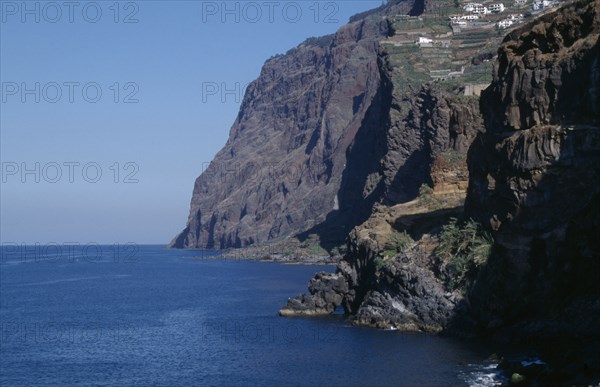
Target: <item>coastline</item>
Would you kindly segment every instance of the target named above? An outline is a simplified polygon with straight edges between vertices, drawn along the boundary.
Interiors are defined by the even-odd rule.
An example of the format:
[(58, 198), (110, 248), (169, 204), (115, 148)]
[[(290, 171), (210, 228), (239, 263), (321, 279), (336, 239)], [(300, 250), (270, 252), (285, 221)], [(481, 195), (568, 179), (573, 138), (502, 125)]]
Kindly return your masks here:
[(342, 257), (335, 257), (322, 255), (312, 256), (293, 255), (281, 254), (264, 255), (260, 254), (245, 254), (246, 249), (209, 250), (185, 249), (185, 251), (198, 251), (200, 255), (194, 256), (195, 259), (210, 260), (245, 261), (265, 263), (277, 263), (287, 265), (300, 265), (323, 266), (336, 266), (340, 261)]

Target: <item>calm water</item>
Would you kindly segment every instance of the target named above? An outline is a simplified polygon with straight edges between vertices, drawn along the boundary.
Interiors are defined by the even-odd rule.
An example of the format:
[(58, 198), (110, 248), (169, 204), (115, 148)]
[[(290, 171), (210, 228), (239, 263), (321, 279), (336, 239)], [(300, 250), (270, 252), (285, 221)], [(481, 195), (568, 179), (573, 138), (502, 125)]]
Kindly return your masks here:
[(334, 386), (413, 385), (461, 385), (490, 383), (486, 375), (494, 372), (484, 360), (490, 354), (459, 341), (422, 334), (412, 334), (351, 327), (341, 316), (312, 319), (283, 319), (276, 314), (289, 297), (305, 290), (307, 281), (315, 272), (334, 268), (203, 259), (200, 252), (167, 250), (157, 246), (126, 247), (102, 246), (101, 251), (96, 248), (50, 248), (24, 251), (22, 247), (4, 246), (0, 269), (0, 385), (5, 386), (38, 385), (170, 386), (211, 385), (323, 385)]

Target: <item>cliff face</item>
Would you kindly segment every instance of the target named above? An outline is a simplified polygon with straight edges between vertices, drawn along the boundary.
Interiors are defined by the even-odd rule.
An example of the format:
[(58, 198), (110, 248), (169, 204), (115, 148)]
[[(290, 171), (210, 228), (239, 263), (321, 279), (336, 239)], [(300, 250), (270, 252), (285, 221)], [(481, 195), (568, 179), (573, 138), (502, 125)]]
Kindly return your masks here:
[[(375, 152), (385, 105), (378, 61), (378, 41), (389, 34), (388, 22), (382, 17), (386, 12), (409, 13), (419, 1), (394, 2), (341, 28), (335, 35), (309, 40), (285, 55), (273, 58), (266, 63), (259, 78), (249, 85), (238, 116), (231, 130), (228, 142), (195, 183), (187, 227), (171, 243), (171, 247), (202, 248), (220, 248), (241, 247), (298, 234), (324, 222), (330, 214), (352, 223), (361, 212), (355, 209), (365, 207), (360, 187), (352, 187), (359, 194), (345, 194), (347, 186), (357, 183), (353, 177), (364, 173), (366, 156), (352, 151), (358, 145)], [(335, 237), (342, 239), (348, 229), (334, 230)]]
[[(431, 11), (432, 3), (422, 0), (396, 0), (374, 10), (353, 17), (351, 23), (341, 28), (335, 35), (309, 40), (282, 56), (275, 57), (266, 63), (259, 78), (249, 85), (238, 116), (231, 130), (228, 142), (195, 183), (187, 226), (171, 243), (171, 247), (217, 249), (249, 246), (296, 237), (303, 240), (314, 234), (318, 235), (322, 246), (331, 247), (342, 244), (351, 229), (368, 218), (374, 203), (382, 201), (391, 204), (414, 199), (422, 183), (432, 184), (431, 165), (438, 156), (451, 149), (464, 153), (473, 137), (477, 120), (474, 106), (451, 100), (438, 90), (420, 89), (421, 81), (400, 82), (398, 77), (406, 77), (395, 62), (403, 55), (380, 43), (395, 32), (389, 16), (416, 15)], [(460, 179), (466, 183), (466, 168)]]
[[(429, 236), (432, 230), (438, 230), (451, 216), (460, 216), (468, 182), (466, 150), (484, 121), (478, 111), (478, 100), (446, 93), (440, 86), (427, 85), (412, 93), (394, 88), (390, 113), (395, 119), (390, 122), (385, 155), (380, 163), (381, 173), (378, 177), (388, 203), (393, 201), (390, 197), (403, 198), (404, 203), (390, 206), (378, 205), (368, 220), (350, 232), (347, 252), (334, 274), (320, 273), (309, 283), (309, 293), (291, 299), (279, 313), (284, 316), (330, 314), (340, 305), (349, 314), (355, 316), (355, 322), (362, 325), (413, 330), (442, 331), (454, 317), (463, 299), (459, 292), (449, 292), (435, 274), (434, 242)], [(378, 262), (389, 247), (390, 237), (398, 230), (405, 231), (419, 241), (393, 259), (386, 258), (387, 264), (378, 268)], [(424, 182), (432, 185), (431, 193), (419, 195), (419, 188)], [(388, 68), (383, 78), (393, 77), (394, 68)], [(419, 196), (416, 200), (405, 200)]]
[(279, 237), (310, 228), (336, 207), (336, 196), (340, 186), (340, 178), (345, 162), (345, 151), (352, 142), (372, 103), (379, 98), (379, 74), (376, 61), (376, 39), (386, 34), (385, 26), (369, 20), (354, 23), (331, 37), (321, 38), (320, 44), (308, 43), (300, 46), (287, 55), (273, 59), (266, 63), (258, 80), (250, 84), (228, 141), (195, 184), (187, 228), (173, 241), (172, 246), (214, 248), (241, 247)]
[(496, 251), (489, 268), (481, 273), (481, 280), (472, 293), (474, 311), (483, 324), (497, 326), (534, 319), (554, 319), (556, 331), (560, 325), (571, 330), (576, 326), (590, 335), (594, 333), (600, 318), (600, 245), (597, 237), (600, 231), (600, 1), (579, 1), (509, 35), (501, 46), (492, 85), (482, 94), (481, 107), (485, 120), (486, 132), (479, 135), (469, 153), (470, 183), (467, 204), (467, 214), (496, 232)]

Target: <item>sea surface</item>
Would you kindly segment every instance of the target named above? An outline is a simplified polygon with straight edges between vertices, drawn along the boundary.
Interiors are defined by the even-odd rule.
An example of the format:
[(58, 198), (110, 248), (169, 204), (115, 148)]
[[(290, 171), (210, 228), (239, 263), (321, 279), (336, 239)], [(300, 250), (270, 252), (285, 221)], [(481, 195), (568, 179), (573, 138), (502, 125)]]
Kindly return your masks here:
[(430, 386), (496, 385), (495, 364), (486, 360), (491, 352), (475, 344), (427, 334), (386, 331), (353, 327), (340, 315), (322, 318), (281, 318), (276, 313), (290, 297), (306, 290), (307, 281), (318, 271), (333, 271), (334, 267), (296, 265), (215, 259), (208, 252), (169, 250), (161, 246), (139, 246), (55, 245), (33, 246), (3, 245), (0, 263), (0, 385), (5, 386), (298, 386)]

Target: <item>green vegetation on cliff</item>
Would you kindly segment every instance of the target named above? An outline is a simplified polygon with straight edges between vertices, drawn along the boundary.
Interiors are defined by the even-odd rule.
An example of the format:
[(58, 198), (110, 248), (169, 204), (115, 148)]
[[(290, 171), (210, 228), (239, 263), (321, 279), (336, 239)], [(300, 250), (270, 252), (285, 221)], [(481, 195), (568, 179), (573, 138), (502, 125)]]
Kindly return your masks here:
[(491, 252), (494, 241), (490, 234), (482, 230), (481, 226), (473, 220), (469, 220), (465, 222), (460, 222), (454, 218), (448, 224), (443, 227), (440, 237), (440, 242), (435, 252), (440, 262), (440, 267), (442, 274), (447, 286), (452, 290), (463, 288), (469, 284), (478, 270), (486, 264)]

